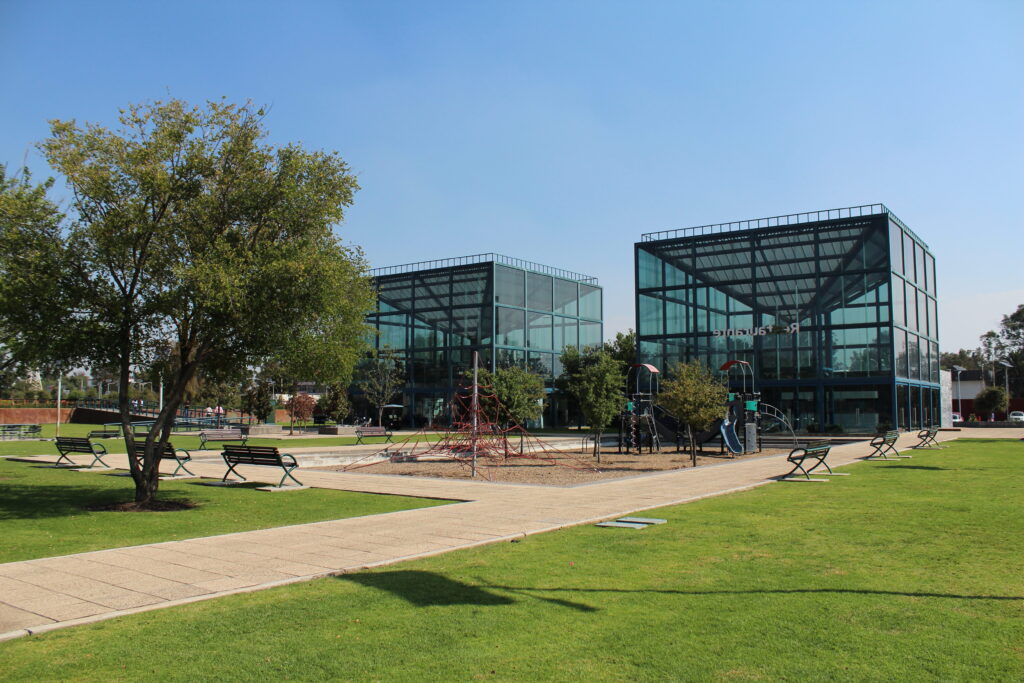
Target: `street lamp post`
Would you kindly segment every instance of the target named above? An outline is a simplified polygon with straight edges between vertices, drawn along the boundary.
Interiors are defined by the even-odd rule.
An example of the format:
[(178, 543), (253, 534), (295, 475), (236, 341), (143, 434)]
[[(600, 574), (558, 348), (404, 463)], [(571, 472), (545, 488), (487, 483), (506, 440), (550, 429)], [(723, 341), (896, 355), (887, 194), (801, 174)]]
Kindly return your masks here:
[(961, 407), (961, 389), (960, 374), (966, 369), (960, 366), (954, 365), (951, 367), (957, 374), (956, 378), (957, 384), (957, 412), (960, 416), (963, 422), (963, 417)]

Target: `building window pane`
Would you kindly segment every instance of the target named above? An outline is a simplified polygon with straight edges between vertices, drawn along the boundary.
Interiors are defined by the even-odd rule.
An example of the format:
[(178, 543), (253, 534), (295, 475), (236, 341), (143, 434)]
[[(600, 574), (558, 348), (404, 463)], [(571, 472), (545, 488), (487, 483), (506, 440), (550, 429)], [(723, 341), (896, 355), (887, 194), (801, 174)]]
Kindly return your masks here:
[(592, 322), (581, 321), (579, 334), (580, 336), (580, 347), (594, 347), (601, 345), (601, 324)]
[(495, 302), (511, 306), (525, 307), (525, 272), (501, 266), (496, 266), (495, 276)]
[(553, 349), (552, 319), (551, 315), (530, 312), (528, 315), (528, 321), (529, 333), (528, 344), (530, 348), (539, 349)]
[(552, 310), (552, 279), (550, 276), (533, 273), (528, 273), (527, 277), (528, 299), (528, 306), (529, 308), (548, 312)]
[(639, 286), (641, 288), (659, 287), (663, 286), (662, 269), (662, 260), (642, 248), (638, 250)]
[(525, 311), (497, 307), (497, 336), (496, 343), (500, 345), (515, 346), (525, 346)]
[[(638, 334), (646, 336), (651, 335), (660, 335), (665, 334), (663, 323), (663, 303), (661, 299), (656, 296), (639, 295), (639, 319), (638, 323), (639, 327)], [(667, 333), (678, 333), (674, 329)]]
[(601, 296), (602, 291), (598, 288), (580, 284), (579, 307), (579, 316), (583, 318), (600, 319), (602, 307)]
[(895, 350), (896, 372), (897, 376), (906, 378), (908, 376), (907, 333), (903, 330), (898, 328), (894, 330), (894, 344)]
[(565, 318), (556, 316), (554, 319), (554, 334), (553, 349), (560, 351), (568, 346), (572, 346), (577, 347), (579, 343), (578, 330), (578, 321), (573, 318)]
[(903, 248), (904, 252), (903, 257), (905, 272), (905, 276), (907, 280), (913, 282), (917, 280), (917, 276), (914, 267), (914, 241), (908, 234), (903, 233)]
[(902, 236), (902, 232), (894, 223), (890, 223), (889, 230), (890, 252), (891, 268), (893, 272), (900, 274), (904, 274), (903, 261)]
[(554, 279), (554, 301), (553, 310), (557, 313), (574, 316), (578, 315), (578, 288), (575, 282), (559, 279)]

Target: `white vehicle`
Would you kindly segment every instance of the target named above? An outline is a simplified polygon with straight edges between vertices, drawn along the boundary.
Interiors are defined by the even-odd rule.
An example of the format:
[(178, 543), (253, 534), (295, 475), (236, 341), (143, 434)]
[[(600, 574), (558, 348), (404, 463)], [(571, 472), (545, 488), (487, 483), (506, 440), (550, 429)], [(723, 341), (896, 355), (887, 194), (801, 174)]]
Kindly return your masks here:
[(952, 419), (951, 417), (952, 422), (963, 422), (962, 418), (960, 414), (956, 412), (955, 412), (953, 413), (952, 414)]
[(1008, 420), (1011, 422), (1024, 422), (1024, 411), (1011, 411), (1008, 416)]

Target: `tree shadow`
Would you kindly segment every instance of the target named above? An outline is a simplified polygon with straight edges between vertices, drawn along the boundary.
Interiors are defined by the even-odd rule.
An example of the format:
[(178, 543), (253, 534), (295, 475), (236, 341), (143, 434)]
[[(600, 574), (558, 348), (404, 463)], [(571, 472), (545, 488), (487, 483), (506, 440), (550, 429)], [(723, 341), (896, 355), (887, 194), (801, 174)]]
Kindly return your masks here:
[(872, 595), (892, 597), (937, 598), (969, 600), (1024, 601), (1024, 596), (972, 595), (923, 592), (876, 590), (864, 589), (822, 588), (707, 590), (649, 589), (586, 588), (507, 586), (509, 585), (479, 583), (479, 588), (525, 593), (539, 592), (606, 593), (629, 594), (654, 594), (692, 596), (740, 595), (789, 595), (812, 594), (843, 594)]
[(24, 485), (5, 481), (0, 483), (0, 519), (38, 519), (62, 517), (86, 512), (86, 508), (93, 508), (131, 500), (133, 496), (133, 489), (126, 488), (122, 490), (75, 484), (47, 485)]
[(481, 589), (480, 587), (456, 581), (437, 573), (411, 570), (399, 570), (375, 573), (360, 573), (340, 575), (338, 579), (389, 592), (418, 607), (457, 605), (472, 605), (485, 606), (514, 604), (515, 600)]
[(949, 468), (933, 466), (913, 465), (897, 464), (892, 464), (884, 468), (879, 468), (880, 471), (909, 469), (916, 470), (938, 470), (945, 471), (949, 469)]

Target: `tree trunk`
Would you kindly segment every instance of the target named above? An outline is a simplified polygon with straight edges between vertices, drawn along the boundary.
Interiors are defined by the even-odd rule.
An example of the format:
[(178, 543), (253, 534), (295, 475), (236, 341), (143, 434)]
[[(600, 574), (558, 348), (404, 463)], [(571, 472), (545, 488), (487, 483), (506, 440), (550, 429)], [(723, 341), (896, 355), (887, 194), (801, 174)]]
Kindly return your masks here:
[(595, 435), (594, 446), (594, 454), (598, 463), (601, 463), (600, 444), (601, 446), (602, 431), (598, 430)]
[(383, 426), (382, 417), (384, 408), (382, 406), (378, 408), (378, 426), (384, 427)]
[(687, 427), (687, 431), (688, 439), (690, 447), (691, 455), (691, 465), (696, 468), (697, 459), (696, 450), (696, 446), (692, 427), (688, 423)]

